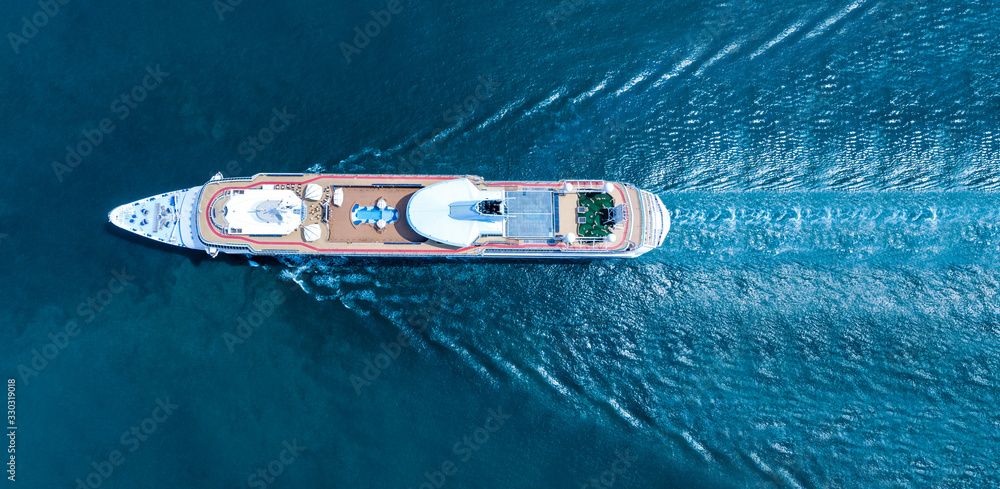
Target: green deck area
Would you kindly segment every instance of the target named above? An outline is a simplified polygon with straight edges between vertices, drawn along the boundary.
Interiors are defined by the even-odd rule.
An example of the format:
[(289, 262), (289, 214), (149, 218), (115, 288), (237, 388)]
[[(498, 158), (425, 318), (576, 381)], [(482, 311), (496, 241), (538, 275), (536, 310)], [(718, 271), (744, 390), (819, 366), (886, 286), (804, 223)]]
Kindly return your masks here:
[(606, 193), (580, 193), (578, 196), (578, 207), (586, 207), (586, 212), (576, 216), (585, 218), (585, 222), (578, 225), (578, 236), (586, 238), (603, 238), (612, 232), (612, 226), (602, 226), (598, 211), (604, 208), (609, 208), (614, 207), (614, 202), (612, 196)]

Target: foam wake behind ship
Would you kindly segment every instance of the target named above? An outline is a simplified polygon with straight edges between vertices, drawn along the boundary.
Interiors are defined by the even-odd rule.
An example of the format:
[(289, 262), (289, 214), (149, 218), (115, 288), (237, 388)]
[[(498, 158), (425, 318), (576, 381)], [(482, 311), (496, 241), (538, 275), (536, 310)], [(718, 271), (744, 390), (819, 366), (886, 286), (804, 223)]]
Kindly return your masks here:
[(600, 181), (522, 182), (488, 182), (477, 176), (258, 174), (252, 177), (225, 178), (219, 173), (204, 185), (161, 194), (117, 207), (109, 213), (109, 220), (120, 228), (163, 243), (206, 251), (214, 257), (219, 253), (274, 255), (399, 256), (584, 258), (589, 257), (635, 257), (661, 245), (670, 226), (669, 214), (658, 196), (628, 184)]

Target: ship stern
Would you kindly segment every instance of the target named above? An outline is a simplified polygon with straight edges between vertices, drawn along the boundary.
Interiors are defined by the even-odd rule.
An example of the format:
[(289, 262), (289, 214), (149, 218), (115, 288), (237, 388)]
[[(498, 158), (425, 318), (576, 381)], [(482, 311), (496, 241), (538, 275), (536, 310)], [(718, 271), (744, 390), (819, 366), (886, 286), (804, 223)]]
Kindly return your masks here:
[(644, 253), (662, 245), (671, 227), (671, 220), (669, 211), (658, 196), (650, 192), (643, 190), (639, 190), (642, 210), (643, 231), (642, 236), (642, 242), (639, 248), (639, 254)]

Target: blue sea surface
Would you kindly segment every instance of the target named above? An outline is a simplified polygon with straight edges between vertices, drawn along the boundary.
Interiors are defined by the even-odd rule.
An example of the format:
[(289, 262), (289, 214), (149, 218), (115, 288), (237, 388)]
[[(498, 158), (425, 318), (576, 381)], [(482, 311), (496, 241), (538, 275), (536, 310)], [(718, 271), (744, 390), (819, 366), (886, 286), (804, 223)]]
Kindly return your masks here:
[[(0, 7), (7, 44), (0, 48), (0, 370), (13, 381), (16, 473), (3, 487), (46, 488), (234, 487), (491, 488), (1000, 488), (1000, 59), (1000, 3), (962, 0), (694, 1), (545, 0), (533, 3), (384, 0), (345, 2), (10, 0)], [(146, 196), (199, 185), (218, 171), (232, 177), (264, 172), (475, 174), (491, 180), (603, 179), (629, 182), (658, 194), (672, 214), (673, 227), (663, 246), (637, 259), (572, 262), (210, 257), (127, 236), (106, 223), (109, 209)]]

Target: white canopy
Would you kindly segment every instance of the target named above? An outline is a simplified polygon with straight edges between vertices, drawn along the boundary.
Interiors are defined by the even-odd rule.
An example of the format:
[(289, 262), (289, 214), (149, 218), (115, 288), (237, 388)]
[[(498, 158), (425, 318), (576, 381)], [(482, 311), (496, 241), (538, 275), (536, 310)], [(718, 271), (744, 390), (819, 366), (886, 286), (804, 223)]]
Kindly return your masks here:
[(482, 234), (502, 234), (504, 221), (494, 219), (498, 216), (485, 216), (472, 212), (458, 212), (464, 207), (470, 208), (478, 202), (488, 199), (503, 200), (503, 191), (490, 191), (480, 189), (467, 178), (457, 178), (428, 186), (415, 193), (406, 208), (407, 221), (416, 232), (432, 240), (449, 245), (461, 247), (470, 245)]
[(314, 201), (318, 201), (322, 197), (323, 191), (322, 187), (316, 184), (311, 183), (307, 184), (304, 192), (304, 196), (306, 200)]
[(321, 235), (321, 225), (313, 223), (315, 224), (306, 225), (303, 229), (303, 237), (305, 241), (310, 242), (315, 241), (319, 239)]
[(338, 207), (343, 204), (344, 196), (344, 192), (342, 188), (335, 188), (333, 195), (333, 205)]

